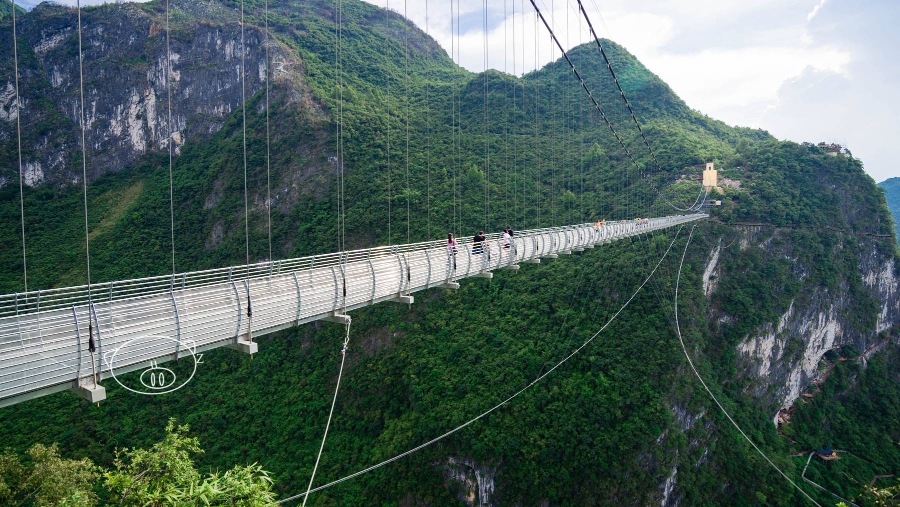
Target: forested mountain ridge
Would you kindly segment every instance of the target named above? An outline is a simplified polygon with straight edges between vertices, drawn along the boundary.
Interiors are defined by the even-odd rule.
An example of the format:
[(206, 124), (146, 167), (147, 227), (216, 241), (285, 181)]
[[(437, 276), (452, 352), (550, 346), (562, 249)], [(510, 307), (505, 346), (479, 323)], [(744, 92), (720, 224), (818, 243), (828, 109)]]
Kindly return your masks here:
[[(641, 282), (674, 238), (676, 242), (653, 281), (585, 351), (510, 405), (435, 446), (312, 498), (321, 505), (469, 504), (800, 504), (803, 500), (744, 443), (688, 374), (673, 327), (671, 300), (687, 229), (604, 247), (485, 280), (466, 282), (458, 293), (424, 292), (412, 308), (380, 306), (355, 312), (348, 364), (320, 473), (321, 482), (341, 477), (435, 437), (523, 387), (594, 333)], [(694, 200), (699, 164), (714, 160), (720, 170), (722, 207), (695, 230), (682, 275), (679, 299), (682, 332), (705, 377), (757, 442), (795, 479), (802, 464), (787, 456), (819, 446), (846, 447), (867, 461), (846, 460), (814, 471), (819, 482), (849, 497), (858, 492), (842, 472), (861, 482), (898, 470), (897, 345), (890, 331), (900, 320), (896, 256), (884, 199), (856, 159), (828, 156), (812, 145), (778, 142), (763, 131), (730, 127), (694, 112), (622, 47), (603, 42), (666, 173), (656, 173), (593, 45), (575, 47), (572, 56), (636, 158), (668, 198), (682, 205)], [(648, 187), (590, 107), (563, 60), (518, 79), (493, 71), (475, 75), (457, 67), (436, 43), (397, 15), (360, 2), (344, 1), (343, 108), (348, 240), (352, 247), (406, 241), (406, 200), (409, 196), (411, 240), (491, 230), (673, 213)], [(146, 400), (109, 385), (110, 399), (96, 408), (63, 393), (2, 410), (2, 442), (20, 451), (35, 442), (59, 442), (65, 454), (110, 464), (116, 447), (145, 445), (159, 437), (169, 416), (191, 424), (207, 451), (199, 460), (210, 469), (260, 462), (283, 495), (301, 492), (312, 469), (336, 376), (342, 330), (330, 324), (301, 326), (264, 339), (254, 360), (223, 350), (207, 355), (197, 378), (177, 395)], [(85, 8), (87, 97), (96, 108), (88, 144), (92, 271), (96, 281), (170, 271), (163, 25), (162, 2)], [(240, 105), (238, 13), (235, 2), (173, 2), (174, 123), (181, 136), (174, 168), (176, 251), (179, 271), (244, 262)], [(335, 251), (334, 170), (336, 110), (333, 5), (323, 2), (271, 2), (271, 97), (273, 258)], [(83, 234), (79, 161), (72, 63), (73, 10), (44, 4), (23, 17), (20, 50), (27, 69), (25, 100), (26, 153), (65, 154), (58, 173), (45, 166), (44, 181), (25, 188), (26, 244), (32, 289), (84, 282)], [(266, 259), (265, 116), (262, 2), (246, 2), (251, 259)], [(0, 158), (6, 184), (0, 191), (0, 232), (5, 245), (20, 245), (17, 166), (9, 99), (3, 94)], [(2, 292), (21, 291), (21, 252), (11, 247), (0, 258)], [(809, 404), (798, 403), (790, 423), (775, 431), (772, 414), (813, 390), (825, 364), (838, 364)], [(409, 35), (409, 187), (406, 183), (406, 39)], [(8, 21), (0, 25), (0, 44), (11, 44)], [(98, 82), (120, 67), (115, 86)], [(11, 75), (2, 61), (0, 84)], [(223, 93), (203, 90), (214, 81)]]
[(900, 235), (900, 178), (890, 178), (878, 184), (884, 191), (888, 207), (893, 217), (895, 225), (895, 234)]

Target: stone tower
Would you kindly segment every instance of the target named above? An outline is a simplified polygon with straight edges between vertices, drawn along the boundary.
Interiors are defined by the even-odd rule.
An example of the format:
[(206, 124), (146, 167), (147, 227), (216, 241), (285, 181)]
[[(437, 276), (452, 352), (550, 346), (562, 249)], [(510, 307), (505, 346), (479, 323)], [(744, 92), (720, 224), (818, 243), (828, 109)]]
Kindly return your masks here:
[(714, 163), (708, 162), (706, 164), (706, 168), (703, 172), (702, 185), (707, 189), (717, 187), (717, 171), (714, 167)]

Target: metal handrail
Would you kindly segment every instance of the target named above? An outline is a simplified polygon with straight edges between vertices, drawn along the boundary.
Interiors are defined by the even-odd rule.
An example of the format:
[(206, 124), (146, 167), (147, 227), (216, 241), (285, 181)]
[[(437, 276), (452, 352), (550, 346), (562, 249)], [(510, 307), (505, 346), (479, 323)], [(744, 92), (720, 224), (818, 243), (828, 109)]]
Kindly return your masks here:
[[(332, 316), (336, 310), (353, 309), (497, 269), (519, 262), (591, 244), (600, 244), (648, 231), (662, 229), (707, 216), (696, 214), (610, 224), (595, 232), (592, 223), (515, 232), (512, 248), (504, 250), (500, 233), (488, 235), (482, 255), (471, 254), (472, 238), (458, 239), (458, 254), (450, 256), (443, 240), (382, 247), (184, 273), (94, 284), (89, 291), (87, 286), (59, 288), (0, 296), (0, 407), (33, 392), (49, 389), (71, 381), (77, 383), (87, 370), (87, 322), (95, 323), (94, 336), (104, 351), (118, 350), (128, 341), (149, 336), (178, 336), (205, 348), (223, 346), (251, 334), (256, 336), (294, 325)], [(181, 341), (174, 344), (147, 342), (116, 359), (118, 364), (135, 365), (142, 361), (174, 359), (178, 355)], [(101, 363), (97, 369), (100, 378), (109, 377), (109, 366)], [(253, 306), (253, 321), (244, 317), (249, 296)]]

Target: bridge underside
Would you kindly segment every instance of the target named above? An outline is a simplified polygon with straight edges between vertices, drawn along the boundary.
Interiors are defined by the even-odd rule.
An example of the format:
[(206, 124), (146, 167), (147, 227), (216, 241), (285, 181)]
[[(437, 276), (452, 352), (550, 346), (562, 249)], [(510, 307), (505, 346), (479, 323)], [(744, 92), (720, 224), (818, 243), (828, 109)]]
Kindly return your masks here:
[[(495, 269), (518, 269), (519, 262), (532, 262), (632, 236), (659, 230), (707, 217), (705, 213), (602, 224), (597, 230), (590, 224), (516, 232), (510, 247), (505, 249), (499, 236), (490, 235), (481, 250), (468, 239), (459, 241), (455, 254), (449, 251), (444, 240), (376, 248), (204, 271), (75, 287), (0, 296), (0, 407), (66, 389), (75, 389), (91, 401), (103, 400), (106, 391), (94, 384), (117, 375), (217, 347), (228, 346), (250, 353), (257, 351), (256, 337), (315, 320), (348, 321), (347, 311), (385, 301), (412, 303), (414, 292), (434, 287), (457, 288), (458, 280), (469, 277), (490, 277)], [(97, 348), (94, 354), (89, 350), (91, 340)]]

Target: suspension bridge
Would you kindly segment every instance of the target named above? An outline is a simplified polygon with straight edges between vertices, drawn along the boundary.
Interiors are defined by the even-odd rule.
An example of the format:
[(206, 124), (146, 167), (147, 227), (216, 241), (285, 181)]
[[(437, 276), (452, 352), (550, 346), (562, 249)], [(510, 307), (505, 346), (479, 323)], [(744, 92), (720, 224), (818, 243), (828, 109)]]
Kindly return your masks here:
[[(539, 229), (516, 232), (507, 249), (498, 234), (489, 235), (483, 245), (474, 244), (470, 237), (449, 248), (444, 240), (382, 247), (208, 270), (0, 296), (0, 407), (62, 390), (73, 389), (94, 403), (105, 398), (104, 379), (178, 358), (190, 352), (194, 353), (227, 346), (252, 354), (259, 348), (253, 338), (316, 320), (348, 323), (348, 311), (383, 302), (414, 303), (413, 293), (430, 288), (459, 288), (458, 281), (467, 278), (490, 278), (496, 269), (519, 269), (520, 265), (581, 251), (639, 234), (653, 232), (707, 217), (702, 213), (657, 218)], [(137, 340), (139, 347), (122, 347)]]
[[(18, 63), (14, 1), (12, 12), (16, 113), (24, 291), (0, 296), (0, 408), (70, 388), (93, 403), (106, 398), (104, 382), (119, 375), (194, 355), (214, 348), (229, 347), (250, 355), (259, 351), (258, 337), (314, 321), (334, 322), (347, 327), (341, 364), (323, 437), (306, 492), (282, 499), (278, 504), (308, 498), (310, 494), (379, 468), (430, 445), (481, 419), (532, 387), (585, 347), (615, 319), (653, 276), (675, 241), (632, 295), (603, 327), (568, 355), (523, 388), (477, 416), (420, 445), (360, 471), (313, 488), (317, 468), (325, 446), (344, 367), (353, 310), (381, 303), (414, 304), (414, 293), (431, 288), (457, 289), (465, 278), (491, 278), (497, 269), (519, 270), (520, 266), (708, 218), (702, 211), (710, 191), (702, 189), (692, 205), (680, 208), (659, 192), (633, 208), (647, 213), (656, 197), (680, 214), (653, 218), (631, 218), (518, 231), (513, 235), (490, 234), (482, 241), (409, 241), (409, 90), (407, 70), (406, 125), (407, 243), (349, 251), (345, 247), (342, 18), (341, 0), (335, 0), (335, 88), (337, 92), (335, 172), (338, 180), (338, 252), (251, 264), (249, 250), (246, 107), (242, 107), (244, 190), (244, 222), (246, 263), (224, 268), (180, 273), (176, 272), (172, 142), (167, 142), (169, 153), (169, 204), (172, 250), (172, 273), (147, 278), (91, 283), (90, 242), (87, 201), (87, 153), (82, 153), (87, 285), (28, 291)], [(590, 102), (644, 182), (653, 187), (653, 180), (636, 160), (554, 32), (555, 24), (544, 16), (535, 0), (530, 0), (536, 29), (541, 22)], [(588, 30), (659, 174), (664, 172), (618, 80), (581, 0), (574, 0)], [(690, 358), (678, 324), (678, 288), (692, 228), (679, 268), (675, 294), (674, 317), (679, 340), (691, 369), (725, 415), (764, 459), (809, 500), (818, 505), (762, 452), (731, 418), (708, 388)], [(77, 3), (81, 146), (86, 148), (81, 9)], [(167, 127), (172, 140), (171, 83), (172, 52), (169, 46), (169, 4), (165, 3)], [(266, 198), (269, 203), (269, 57), (266, 43)], [(244, 4), (241, 0), (241, 101), (246, 106), (245, 84)], [(485, 175), (485, 230), (490, 222), (489, 170)], [(144, 394), (165, 394), (164, 382), (152, 380)], [(488, 77), (484, 81), (485, 134), (488, 120)], [(271, 218), (268, 205), (269, 260), (272, 256)], [(265, 38), (269, 42), (268, 1), (265, 5)], [(489, 136), (485, 136), (485, 168), (489, 168)], [(409, 62), (409, 39), (406, 33), (406, 66)], [(487, 6), (484, 2), (485, 33), (487, 29)], [(488, 59), (485, 34), (485, 67)], [(457, 225), (454, 201), (454, 231)]]
[[(663, 198), (679, 215), (658, 218), (630, 219), (519, 231), (512, 239), (490, 234), (482, 246), (467, 239), (452, 247), (441, 241), (414, 243), (409, 239), (409, 203), (407, 198), (407, 244), (349, 251), (345, 249), (343, 131), (343, 107), (335, 110), (339, 245), (335, 253), (251, 264), (248, 223), (246, 111), (242, 109), (244, 145), (244, 228), (247, 251), (246, 264), (207, 271), (176, 272), (172, 159), (172, 145), (169, 141), (169, 206), (172, 248), (172, 273), (148, 278), (92, 283), (90, 272), (90, 242), (87, 202), (87, 154), (82, 157), (87, 285), (28, 291), (25, 219), (20, 146), (20, 209), (22, 216), (22, 261), (24, 269), (24, 291), (0, 296), (0, 407), (70, 388), (94, 403), (106, 398), (103, 379), (225, 345), (252, 354), (259, 349), (253, 338), (318, 319), (349, 324), (348, 311), (386, 301), (413, 304), (413, 293), (433, 287), (457, 288), (459, 280), (471, 277), (490, 278), (495, 269), (518, 269), (521, 263), (532, 263), (643, 233), (652, 232), (707, 217), (700, 211), (707, 195), (701, 190), (692, 206), (680, 208)], [(652, 185), (584, 80), (534, 0), (535, 24), (540, 19), (588, 98), (644, 181)], [(580, 2), (579, 11), (584, 15), (599, 51), (657, 169), (662, 170)], [(86, 147), (81, 8), (77, 7), (81, 142)], [(336, 90), (343, 90), (341, 3), (336, 9)], [(169, 8), (166, 2), (166, 82), (170, 85)], [(485, 229), (489, 221), (490, 197), (485, 179)], [(167, 125), (171, 131), (171, 86), (167, 86)], [(18, 54), (14, 52), (16, 104), (18, 108)], [(241, 48), (244, 48), (244, 9), (241, 1)], [(266, 129), (268, 146), (268, 79), (266, 79)], [(246, 105), (244, 72), (241, 76), (242, 100)], [(488, 111), (487, 84), (485, 80), (485, 123)], [(269, 214), (269, 256), (271, 260), (271, 218)], [(267, 147), (267, 200), (269, 193), (269, 167)], [(13, 11), (13, 41), (16, 48), (15, 15)], [(485, 167), (490, 152), (485, 144)], [(241, 50), (241, 67), (247, 66)]]

